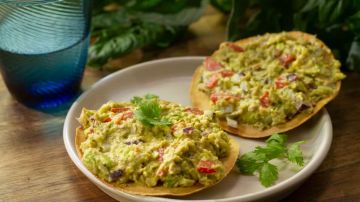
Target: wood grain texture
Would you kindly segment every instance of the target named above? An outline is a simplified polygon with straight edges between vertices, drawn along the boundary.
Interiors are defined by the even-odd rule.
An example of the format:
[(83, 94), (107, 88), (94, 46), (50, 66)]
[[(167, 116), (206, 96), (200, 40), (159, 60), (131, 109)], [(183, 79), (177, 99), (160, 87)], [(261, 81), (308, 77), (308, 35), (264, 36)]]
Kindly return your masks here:
[[(7, 91), (0, 76), (0, 201), (115, 201), (95, 186), (77, 169), (68, 156), (63, 145), (62, 131), (64, 116), (54, 116), (35, 111), (25, 107), (14, 100)], [(327, 106), (334, 125), (334, 140), (329, 154), (319, 169), (297, 190), (283, 201), (359, 201), (360, 197), (360, 89), (360, 75), (355, 73), (349, 73), (347, 78), (343, 82), (342, 89), (338, 97)], [(220, 42), (224, 40), (224, 20), (222, 16), (211, 12), (190, 28), (192, 33), (170, 48), (144, 54), (144, 60), (176, 56), (193, 55), (208, 55), (215, 50)], [(87, 69), (83, 83), (85, 90), (93, 83), (104, 76), (103, 72)]]

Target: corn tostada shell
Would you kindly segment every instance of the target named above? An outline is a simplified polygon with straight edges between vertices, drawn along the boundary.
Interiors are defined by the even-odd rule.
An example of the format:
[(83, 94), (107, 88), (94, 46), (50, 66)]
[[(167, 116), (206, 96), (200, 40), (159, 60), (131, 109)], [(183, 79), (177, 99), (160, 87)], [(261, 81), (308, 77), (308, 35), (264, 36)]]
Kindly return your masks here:
[[(133, 183), (124, 184), (118, 185), (119, 184), (114, 185), (99, 178), (97, 178), (107, 185), (119, 190), (127, 193), (140, 195), (159, 196), (167, 196), (165, 195), (174, 196), (182, 196), (191, 194), (202, 190), (206, 188), (211, 187), (198, 184), (188, 187), (166, 188), (168, 187), (148, 187), (141, 185)], [(220, 160), (224, 163), (225, 173), (224, 177), (226, 177), (232, 169), (238, 156), (239, 152), (239, 146), (237, 142), (232, 138), (230, 138), (231, 147), (229, 157)], [(76, 149), (78, 156), (82, 159), (82, 153), (80, 149), (81, 143), (86, 140), (86, 138), (81, 127), (78, 127), (76, 131), (75, 141)], [(221, 181), (222, 179), (211, 185), (212, 186)]]
[[(336, 88), (333, 94), (329, 96), (324, 98), (316, 103), (311, 113), (300, 113), (284, 124), (280, 124), (264, 130), (259, 129), (251, 126), (247, 124), (243, 124), (239, 123), (237, 128), (230, 127), (225, 119), (218, 119), (220, 126), (226, 131), (236, 135), (248, 138), (260, 138), (269, 136), (274, 133), (278, 133), (287, 131), (293, 129), (297, 127), (312, 117), (318, 112), (329, 102), (336, 97), (340, 90), (341, 82), (337, 81)], [(190, 86), (190, 94), (192, 105), (201, 109), (211, 109), (211, 104), (210, 97), (205, 93), (197, 89), (202, 75), (203, 69), (203, 65), (200, 65), (194, 72)], [(301, 38), (316, 44), (323, 49), (329, 51), (329, 59), (333, 60), (334, 56), (329, 49), (323, 42), (318, 39), (313, 35), (297, 31), (293, 31), (291, 32), (287, 32), (287, 34), (295, 38)], [(240, 40), (235, 42), (236, 45), (242, 46), (252, 42), (257, 36)]]

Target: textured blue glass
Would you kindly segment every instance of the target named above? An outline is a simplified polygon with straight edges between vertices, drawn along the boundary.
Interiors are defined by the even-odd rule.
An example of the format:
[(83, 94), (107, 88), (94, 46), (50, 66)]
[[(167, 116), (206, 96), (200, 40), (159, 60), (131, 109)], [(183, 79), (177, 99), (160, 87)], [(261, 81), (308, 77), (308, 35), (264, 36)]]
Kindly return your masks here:
[(36, 0), (22, 1), (0, 0), (0, 69), (4, 80), (11, 94), (22, 103), (33, 108), (45, 111), (55, 109), (71, 103), (78, 94), (87, 57), (87, 53), (89, 41), (89, 28), (91, 8), (91, 4), (90, 0)]

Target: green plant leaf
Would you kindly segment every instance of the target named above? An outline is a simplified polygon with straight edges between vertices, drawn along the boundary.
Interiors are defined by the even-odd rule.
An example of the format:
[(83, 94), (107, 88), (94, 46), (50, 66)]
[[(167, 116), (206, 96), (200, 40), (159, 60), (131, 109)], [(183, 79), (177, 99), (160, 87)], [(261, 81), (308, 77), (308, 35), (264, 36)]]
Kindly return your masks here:
[(107, 28), (111, 27), (115, 25), (116, 26), (120, 25), (123, 27), (130, 27), (132, 23), (130, 19), (130, 17), (128, 13), (125, 9), (121, 8), (119, 10), (112, 12), (107, 12), (96, 15), (92, 17), (92, 30)]
[(234, 41), (242, 37), (241, 36), (241, 35), (244, 30), (240, 22), (241, 22), (241, 19), (245, 16), (245, 12), (250, 2), (250, 0), (241, 0), (243, 1), (237, 0), (232, 0), (232, 8), (229, 19), (227, 25), (227, 39), (230, 41)]
[(351, 45), (348, 55), (347, 59), (346, 60), (347, 67), (351, 70), (358, 70), (356, 71), (360, 72), (360, 40), (359, 38), (355, 38)]
[(201, 6), (199, 7), (192, 7), (186, 8), (176, 13), (164, 14), (152, 12), (137, 12), (132, 14), (137, 17), (141, 21), (150, 23), (159, 24), (167, 26), (186, 26), (193, 22), (197, 21), (202, 15), (206, 6), (206, 1), (203, 0)]
[[(92, 67), (100, 67), (112, 59), (126, 54), (136, 49), (152, 46), (161, 47), (167, 47), (177, 39), (183, 35), (189, 24), (200, 18), (207, 4), (207, 0), (170, 0), (166, 1), (152, 0), (147, 1), (135, 0), (108, 0), (103, 2), (97, 2), (96, 6), (102, 7), (96, 9), (97, 11), (93, 13), (92, 28), (92, 42), (89, 51), (89, 57), (88, 64)], [(119, 5), (119, 9), (115, 11), (107, 12), (102, 8), (106, 5), (111, 3), (115, 3)]]
[(106, 63), (109, 59), (118, 57), (130, 52), (135, 49), (140, 48), (163, 41), (167, 39), (174, 39), (174, 35), (176, 32), (169, 31), (166, 27), (160, 25), (148, 23), (145, 23), (133, 26), (129, 29), (124, 31), (120, 34), (107, 39), (102, 39), (92, 45), (89, 49), (89, 59), (88, 64), (92, 66), (100, 66)]
[(232, 0), (210, 0), (211, 5), (213, 6), (222, 12), (228, 14), (226, 13), (230, 13), (232, 8)]
[(360, 37), (360, 11), (357, 12), (353, 15), (348, 18), (346, 22), (347, 27), (348, 25), (349, 30), (350, 30), (358, 37)]

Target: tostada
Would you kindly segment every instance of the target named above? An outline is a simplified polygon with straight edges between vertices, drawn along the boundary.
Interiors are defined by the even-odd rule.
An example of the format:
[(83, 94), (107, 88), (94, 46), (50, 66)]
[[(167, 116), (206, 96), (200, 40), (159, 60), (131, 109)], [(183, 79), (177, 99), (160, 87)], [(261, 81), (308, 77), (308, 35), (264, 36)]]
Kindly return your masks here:
[(76, 149), (84, 165), (96, 176), (104, 182), (122, 191), (133, 194), (148, 195), (187, 195), (201, 190), (220, 182), (230, 171), (233, 167), (239, 152), (238, 144), (223, 131), (213, 117), (213, 113), (209, 111), (204, 111), (194, 108), (182, 107), (181, 105), (161, 100), (156, 96), (150, 94), (143, 97), (134, 97), (131, 102), (108, 102), (96, 110), (83, 109), (79, 119), (81, 125), (76, 132)]
[(190, 89), (191, 98), (193, 106), (203, 109), (213, 109), (223, 129), (234, 134), (251, 138), (258, 138), (268, 136), (274, 133), (283, 132), (295, 128), (316, 114), (321, 108), (338, 94), (340, 87), (340, 82), (345, 76), (340, 70), (340, 62), (336, 60), (328, 47), (313, 35), (296, 31), (290, 32), (275, 33), (252, 37), (235, 42), (225, 42), (221, 44), (219, 49), (205, 59), (203, 63), (194, 73)]

